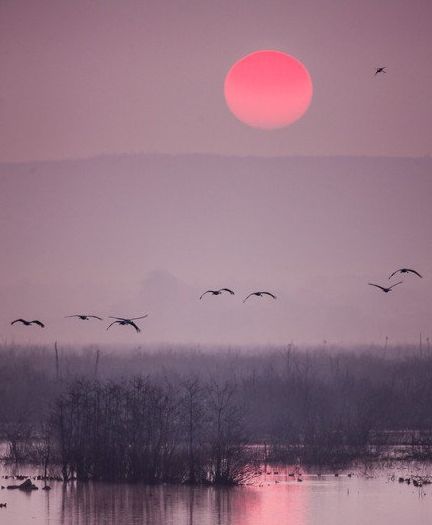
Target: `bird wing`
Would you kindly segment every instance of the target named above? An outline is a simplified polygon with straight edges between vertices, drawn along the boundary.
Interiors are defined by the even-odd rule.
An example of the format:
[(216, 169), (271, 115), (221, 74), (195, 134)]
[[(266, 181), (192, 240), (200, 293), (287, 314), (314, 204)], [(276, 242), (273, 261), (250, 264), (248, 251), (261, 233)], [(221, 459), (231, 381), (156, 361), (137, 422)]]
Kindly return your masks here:
[(65, 316), (65, 318), (67, 318), (80, 317), (80, 315), (76, 314), (77, 315), (73, 315)]
[(40, 326), (42, 328), (46, 327), (45, 326), (43, 323), (38, 320), (35, 320), (31, 321), (31, 324), (36, 324)]
[(140, 328), (132, 321), (131, 320), (128, 324), (135, 328), (137, 332), (137, 333), (141, 332)]
[(92, 315), (88, 315), (85, 317), (94, 318), (102, 321), (104, 319), (99, 317), (98, 316)]
[(416, 274), (418, 277), (422, 278), (422, 274), (421, 276), (416, 270), (410, 269), (407, 268), (406, 271), (409, 272)]
[(234, 293), (235, 292), (230, 289), (226, 288), (225, 288), (223, 288), (219, 290), (219, 292), (223, 291), (227, 291), (228, 292), (232, 295), (236, 294)]
[(11, 325), (12, 325), (19, 322), (24, 323), (25, 323), (25, 320), (20, 318), (21, 319), (17, 319), (12, 322), (11, 321)]
[(388, 288), (386, 288), (376, 284), (370, 283), (367, 284), (369, 285), (379, 288), (384, 291)]
[(112, 322), (107, 328), (107, 330), (113, 325), (120, 322), (119, 320)]
[(144, 314), (146, 315), (134, 318), (128, 319), (131, 321), (142, 319), (146, 318), (146, 316), (147, 318), (149, 314)]
[(208, 293), (214, 293), (214, 291), (212, 290), (207, 290), (207, 291), (203, 293), (200, 297), (200, 301), (204, 295)]
[(257, 294), (255, 293), (250, 293), (243, 301), (243, 303), (246, 302), (247, 299), (253, 295)]
[(394, 284), (391, 286), (390, 285), (390, 289), (398, 285), (403, 283), (403, 281), (399, 281), (401, 282), (398, 282)]
[(274, 299), (278, 298), (273, 294), (269, 292), (263, 291), (265, 292), (261, 292), (261, 294), (268, 295)]
[(400, 272), (400, 269), (399, 269), (395, 271), (389, 276), (388, 280), (389, 279), (390, 280), (393, 276), (399, 272)]
[[(110, 319), (115, 319), (121, 321), (126, 321), (126, 322), (140, 319), (148, 317), (149, 314), (144, 314), (146, 315), (134, 318), (124, 318), (109, 316)], [(88, 316), (91, 317), (96, 317), (94, 316)]]

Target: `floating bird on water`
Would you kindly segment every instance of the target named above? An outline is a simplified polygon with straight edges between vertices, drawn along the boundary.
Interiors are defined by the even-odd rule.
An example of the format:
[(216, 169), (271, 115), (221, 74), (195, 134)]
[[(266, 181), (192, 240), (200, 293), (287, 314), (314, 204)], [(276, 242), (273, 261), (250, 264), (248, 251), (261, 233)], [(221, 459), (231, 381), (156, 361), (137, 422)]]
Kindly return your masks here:
[(263, 295), (267, 295), (273, 298), (273, 299), (277, 299), (277, 297), (273, 294), (269, 292), (263, 291), (257, 291), (259, 292), (254, 292), (249, 294), (243, 301), (243, 303), (250, 297), (254, 295), (259, 297), (263, 297)]
[(103, 319), (99, 317), (94, 315), (76, 314), (75, 315), (65, 316), (65, 318), (73, 318), (75, 317), (81, 320), (89, 320), (90, 318), (94, 318), (102, 321)]
[(208, 290), (205, 292), (200, 296), (200, 301), (203, 297), (205, 294), (210, 293), (213, 295), (218, 295), (222, 294), (223, 291), (230, 293), (231, 295), (235, 295), (234, 291), (231, 290), (227, 288), (221, 288), (223, 289), (215, 290)]
[(422, 274), (421, 276), (416, 270), (407, 268), (402, 268), (393, 272), (389, 277), (390, 280), (395, 274), (399, 273), (412, 273), (416, 275), (421, 278), (422, 278)]
[(391, 291), (394, 287), (400, 284), (402, 284), (403, 281), (401, 281), (394, 284), (389, 287), (385, 287), (375, 284), (371, 283), (367, 283), (370, 285), (376, 287), (380, 289), (385, 293), (387, 293)]
[(127, 319), (129, 318), (109, 317), (116, 320), (110, 324), (107, 328), (107, 331), (112, 325), (117, 324), (124, 326), (129, 325), (133, 327), (137, 332), (137, 333), (141, 332), (140, 328), (132, 321), (134, 321), (148, 317), (148, 313), (146, 315), (135, 318)]
[(386, 73), (386, 66), (382, 67), (380, 67), (376, 68), (376, 70), (374, 76), (375, 76), (380, 73)]
[(13, 325), (16, 323), (21, 323), (25, 325), (25, 326), (29, 326), (33, 324), (35, 324), (41, 327), (42, 328), (46, 327), (45, 326), (42, 322), (38, 320), (29, 321), (19, 318), (21, 319), (17, 319), (11, 322), (11, 325)]

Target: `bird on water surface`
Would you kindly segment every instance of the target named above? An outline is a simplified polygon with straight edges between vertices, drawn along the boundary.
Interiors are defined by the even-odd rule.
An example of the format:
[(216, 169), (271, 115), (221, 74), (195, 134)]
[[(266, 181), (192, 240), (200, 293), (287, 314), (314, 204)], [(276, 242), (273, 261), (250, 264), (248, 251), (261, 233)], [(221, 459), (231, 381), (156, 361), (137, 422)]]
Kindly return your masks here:
[(38, 320), (28, 321), (21, 318), (19, 319), (17, 319), (11, 322), (11, 325), (13, 325), (16, 323), (21, 323), (26, 326), (29, 326), (33, 324), (40, 326), (42, 328), (46, 327), (45, 326), (42, 322)]
[(401, 281), (394, 284), (389, 287), (384, 287), (373, 283), (369, 283), (367, 284), (376, 287), (380, 289), (385, 293), (387, 293), (391, 291), (394, 287), (400, 284), (402, 284), (403, 281)]
[(135, 320), (147, 318), (149, 314), (146, 314), (146, 315), (134, 318), (130, 318), (110, 317), (110, 319), (117, 319), (111, 323), (107, 328), (107, 331), (112, 325), (117, 324), (121, 326), (127, 326), (127, 325), (131, 326), (135, 329), (137, 333), (141, 332), (140, 328), (134, 323)]
[(257, 291), (259, 292), (254, 292), (249, 294), (243, 301), (244, 304), (249, 297), (254, 296), (263, 297), (263, 295), (267, 295), (273, 298), (273, 299), (277, 299), (277, 297), (273, 294), (269, 292), (265, 291)]
[(235, 295), (234, 291), (230, 290), (232, 289), (225, 288), (221, 288), (223, 289), (215, 290), (208, 290), (205, 292), (200, 296), (200, 301), (203, 297), (203, 296), (209, 293), (210, 293), (213, 295), (221, 295), (224, 291), (232, 295)]

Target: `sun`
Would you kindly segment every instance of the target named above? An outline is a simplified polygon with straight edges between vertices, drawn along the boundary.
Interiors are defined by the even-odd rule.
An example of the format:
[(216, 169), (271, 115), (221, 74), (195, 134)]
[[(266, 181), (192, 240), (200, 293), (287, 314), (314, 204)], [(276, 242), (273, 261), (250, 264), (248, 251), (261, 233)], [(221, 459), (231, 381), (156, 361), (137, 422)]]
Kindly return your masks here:
[(309, 73), (305, 66), (296, 58), (283, 52), (272, 50), (260, 50), (247, 55), (236, 62), (230, 69), (225, 77), (224, 92), (227, 105), (233, 114), (244, 123), (257, 128), (268, 129), (282, 128), (291, 124), (299, 119), (304, 115), (311, 103), (313, 91), (312, 81)]

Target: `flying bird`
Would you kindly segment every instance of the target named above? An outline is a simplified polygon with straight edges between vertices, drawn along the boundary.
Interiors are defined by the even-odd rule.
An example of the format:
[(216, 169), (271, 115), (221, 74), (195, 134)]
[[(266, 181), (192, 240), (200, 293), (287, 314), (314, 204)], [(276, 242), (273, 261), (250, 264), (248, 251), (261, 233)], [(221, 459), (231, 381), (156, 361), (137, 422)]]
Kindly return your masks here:
[(407, 268), (402, 268), (393, 272), (389, 277), (390, 280), (395, 274), (399, 273), (397, 272), (404, 273), (412, 273), (416, 275), (421, 278), (422, 278), (422, 275), (421, 275), (415, 270)]
[(386, 70), (386, 66), (382, 67), (380, 67), (376, 68), (376, 70), (374, 76), (375, 76), (380, 73), (384, 73), (388, 72)]
[(234, 291), (231, 290), (227, 288), (221, 288), (223, 289), (215, 290), (208, 290), (205, 292), (200, 296), (200, 301), (203, 297), (205, 294), (210, 293), (213, 295), (217, 295), (215, 296), (222, 294), (223, 291), (230, 293), (231, 295), (235, 295)]
[(128, 325), (134, 327), (137, 332), (137, 333), (141, 332), (140, 328), (132, 321), (134, 321), (148, 317), (148, 314), (135, 318), (127, 319), (129, 318), (111, 317), (108, 318), (117, 319), (107, 327), (107, 331), (113, 324), (118, 324), (122, 326), (126, 326)]
[(94, 318), (102, 321), (103, 319), (99, 317), (94, 315), (76, 314), (75, 315), (65, 316), (65, 318), (73, 318), (75, 317), (81, 320), (90, 320), (90, 318)]
[(402, 284), (403, 281), (401, 281), (394, 284), (389, 287), (385, 287), (375, 284), (371, 283), (367, 283), (370, 285), (376, 287), (380, 289), (385, 293), (387, 293), (391, 291), (394, 287), (400, 284)]
[(29, 326), (33, 324), (35, 324), (41, 327), (42, 328), (46, 327), (45, 326), (42, 322), (38, 320), (29, 321), (19, 318), (21, 319), (17, 319), (11, 322), (11, 325), (13, 325), (16, 323), (21, 323), (25, 325), (25, 326)]
[(259, 297), (263, 297), (263, 295), (267, 295), (273, 298), (273, 299), (277, 299), (277, 297), (273, 294), (269, 292), (263, 291), (257, 291), (259, 292), (254, 292), (249, 294), (243, 301), (243, 303), (250, 297), (254, 295)]

